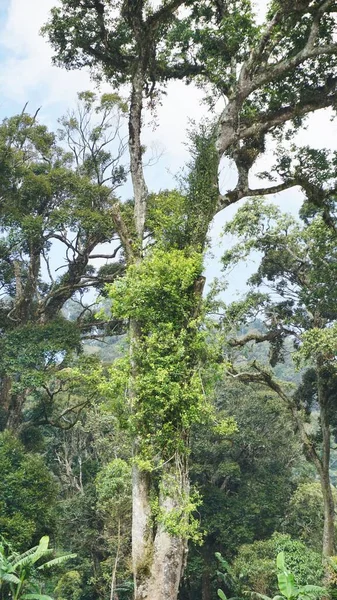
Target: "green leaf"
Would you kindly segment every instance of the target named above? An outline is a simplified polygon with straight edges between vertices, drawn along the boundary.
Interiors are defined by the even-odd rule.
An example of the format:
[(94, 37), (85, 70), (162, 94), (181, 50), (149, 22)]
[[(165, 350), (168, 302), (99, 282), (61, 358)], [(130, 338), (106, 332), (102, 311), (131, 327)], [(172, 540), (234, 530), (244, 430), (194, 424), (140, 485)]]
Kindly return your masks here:
[(289, 600), (294, 597), (298, 596), (298, 589), (295, 585), (295, 581), (294, 576), (292, 573), (283, 572), (278, 574), (277, 579), (278, 577), (278, 584), (280, 592), (284, 596)]
[(9, 559), (14, 567), (21, 566), (19, 565), (24, 564), (23, 560), (32, 555), (37, 551), (38, 547), (39, 546), (34, 546), (26, 551), (14, 557), (14, 555), (9, 557)]
[(42, 551), (44, 551), (48, 549), (49, 541), (49, 536), (44, 536), (40, 539), (38, 549), (40, 549)]
[(217, 592), (218, 595), (221, 600), (227, 600), (227, 598), (224, 592), (220, 589), (218, 589)]
[(19, 584), (20, 583), (20, 579), (18, 577), (11, 573), (5, 573), (2, 575), (0, 575), (0, 582), (3, 581), (5, 581), (9, 583)]
[(42, 570), (51, 568), (51, 567), (60, 565), (61, 564), (67, 560), (78, 557), (77, 556), (77, 554), (70, 554), (58, 557), (57, 557), (43, 564), (38, 567), (38, 570)]
[(277, 555), (277, 557), (276, 561), (277, 567), (280, 571), (285, 571), (285, 555), (283, 551)]
[(328, 590), (325, 588), (320, 586), (310, 585), (305, 585), (300, 587), (299, 592), (300, 595), (317, 596), (329, 595), (328, 594)]

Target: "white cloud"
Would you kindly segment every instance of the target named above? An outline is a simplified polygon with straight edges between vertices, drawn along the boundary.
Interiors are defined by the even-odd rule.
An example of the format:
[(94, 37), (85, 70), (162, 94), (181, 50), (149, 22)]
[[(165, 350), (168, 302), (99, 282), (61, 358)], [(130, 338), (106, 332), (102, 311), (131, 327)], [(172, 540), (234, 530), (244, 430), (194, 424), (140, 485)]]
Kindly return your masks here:
[(36, 0), (32, 3), (25, 0), (10, 0), (8, 7), (7, 19), (3, 30), (0, 35), (0, 43), (5, 53), (1, 66), (0, 80), (3, 96), (8, 100), (21, 103), (34, 96), (40, 104), (51, 109), (54, 104), (72, 103), (78, 90), (86, 89), (91, 85), (88, 73), (84, 71), (68, 72), (52, 65), (52, 51), (45, 40), (39, 34), (40, 29), (47, 20), (50, 8), (55, 4), (55, 0)]
[[(41, 115), (50, 126), (59, 114), (74, 103), (78, 91), (95, 88), (95, 84), (90, 79), (89, 72), (85, 70), (69, 71), (52, 65), (52, 50), (45, 39), (40, 36), (39, 31), (43, 24), (47, 21), (50, 9), (55, 5), (55, 0), (34, 0), (32, 9), (32, 3), (25, 0), (9, 0), (7, 19), (3, 30), (0, 34), (0, 44), (5, 51), (5, 57), (1, 63), (0, 82), (3, 97), (14, 104), (21, 106), (30, 99), (42, 106)], [(184, 145), (186, 128), (189, 118), (198, 120), (207, 112), (205, 106), (201, 105), (202, 93), (193, 86), (186, 87), (182, 82), (173, 82), (168, 87), (168, 95), (162, 96), (162, 105), (157, 108), (157, 127), (153, 131), (153, 123), (148, 125), (144, 132), (144, 141), (148, 146), (153, 142), (164, 149), (165, 155), (161, 163), (168, 165), (174, 171), (186, 161), (187, 153)], [(106, 83), (102, 90), (110, 88)], [(148, 115), (148, 123), (152, 115)]]

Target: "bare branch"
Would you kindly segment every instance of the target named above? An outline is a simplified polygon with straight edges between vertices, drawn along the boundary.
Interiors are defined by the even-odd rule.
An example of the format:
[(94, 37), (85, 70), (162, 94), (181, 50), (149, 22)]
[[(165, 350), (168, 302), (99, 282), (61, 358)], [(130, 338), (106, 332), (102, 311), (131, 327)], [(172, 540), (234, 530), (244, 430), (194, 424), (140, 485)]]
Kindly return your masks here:
[(218, 208), (217, 212), (221, 211), (226, 207), (237, 202), (239, 200), (243, 198), (263, 196), (279, 193), (283, 191), (291, 188), (299, 184), (294, 180), (287, 179), (289, 180), (281, 183), (274, 186), (264, 187), (255, 189), (247, 188), (240, 189), (242, 188), (237, 187), (233, 190), (228, 192), (224, 195), (220, 195), (218, 201)]
[(123, 245), (119, 245), (114, 251), (113, 253), (109, 255), (103, 254), (96, 254), (88, 256), (89, 260), (98, 259), (114, 259), (117, 255), (120, 250), (121, 250), (122, 246)]
[(251, 366), (256, 372), (250, 371), (241, 372), (232, 367), (227, 372), (228, 375), (245, 383), (256, 383), (264, 385), (276, 393), (279, 397), (286, 405), (290, 411), (294, 422), (300, 433), (302, 443), (315, 466), (320, 474), (323, 468), (322, 461), (315, 448), (313, 443), (305, 429), (304, 422), (300, 412), (297, 407), (292, 397), (288, 394), (285, 391), (273, 376), (272, 374), (264, 370), (254, 361)]
[(164, 4), (152, 15), (148, 16), (147, 23), (153, 29), (166, 22), (171, 16), (180, 6), (184, 4), (185, 0), (172, 0)]

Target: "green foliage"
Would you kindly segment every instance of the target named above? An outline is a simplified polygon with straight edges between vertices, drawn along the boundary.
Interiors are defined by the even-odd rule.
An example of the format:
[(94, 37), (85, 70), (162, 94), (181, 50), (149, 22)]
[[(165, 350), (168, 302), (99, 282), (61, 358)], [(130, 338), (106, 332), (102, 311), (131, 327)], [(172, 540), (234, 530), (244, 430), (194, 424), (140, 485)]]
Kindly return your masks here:
[[(225, 258), (225, 268), (228, 260), (238, 261), (249, 256), (252, 251), (258, 251), (261, 256), (256, 273), (249, 280), (251, 292), (247, 300), (241, 303), (240, 321), (235, 324), (236, 328), (244, 318), (245, 309), (248, 317), (251, 313), (250, 301), (255, 296), (255, 311), (263, 319), (264, 331), (255, 335), (243, 337), (242, 343), (269, 340), (269, 362), (272, 368), (283, 361), (287, 349), (291, 350), (295, 365), (309, 367), (302, 375), (302, 380), (295, 389), (283, 382), (278, 383), (272, 370), (266, 366), (260, 367), (252, 357), (252, 347), (247, 346), (247, 361), (239, 363), (237, 376), (248, 382), (259, 380), (279, 395), (290, 409), (296, 427), (300, 428), (305, 456), (314, 465), (320, 478), (322, 489), (329, 477), (328, 468), (329, 462), (331, 429), (335, 427), (336, 371), (335, 357), (336, 351), (336, 270), (334, 266), (336, 259), (336, 232), (327, 224), (319, 213), (303, 223), (282, 212), (274, 205), (253, 200), (241, 207), (231, 222), (226, 225), (226, 231), (239, 235), (239, 241)], [(319, 412), (318, 427), (307, 428), (304, 423), (317, 404)], [(267, 287), (272, 291), (262, 297), (258, 293)], [(324, 542), (324, 554), (332, 552)], [(329, 482), (322, 494), (329, 495)], [(228, 341), (229, 346), (235, 346), (239, 341)], [(332, 526), (329, 539), (334, 538)], [(231, 357), (235, 361), (235, 349)], [(227, 332), (232, 328), (230, 323)]]
[[(241, 579), (242, 590), (252, 590), (261, 594), (268, 595), (272, 595), (278, 592), (275, 582), (275, 576), (278, 572), (275, 568), (275, 554), (282, 552), (286, 554), (288, 567), (298, 587), (309, 585), (317, 585), (322, 581), (323, 575), (323, 568), (320, 554), (316, 553), (309, 549), (300, 541), (291, 539), (290, 535), (274, 534), (269, 540), (263, 541), (257, 541), (250, 545), (245, 545), (240, 548), (237, 557), (234, 561), (233, 566), (234, 573)], [(286, 583), (283, 576), (282, 585)]]
[(130, 488), (130, 476), (131, 474), (130, 467), (123, 459), (116, 458), (99, 471), (96, 482), (96, 487), (99, 501), (102, 507), (109, 506), (112, 508), (116, 507), (117, 502), (123, 503), (125, 506), (125, 498), (129, 498), (131, 489)]
[[(52, 10), (50, 20), (42, 31), (47, 34), (55, 52), (53, 61), (68, 68), (89, 67), (98, 79), (107, 78), (115, 87), (130, 81), (135, 74), (134, 65), (141, 65), (144, 81), (153, 98), (155, 84), (164, 83), (171, 79), (193, 79), (212, 87), (212, 100), (220, 95), (233, 97), (237, 89), (237, 75), (232, 62), (242, 65), (254, 49), (249, 71), (250, 76), (262, 77), (260, 85), (253, 86), (252, 93), (238, 107), (240, 121), (252, 123), (265, 114), (277, 114), (287, 107), (311, 101), (314, 91), (324, 89), (324, 83), (335, 76), (334, 55), (311, 56), (292, 65), (290, 60), (305, 47), (310, 31), (321, 5), (315, 4), (310, 11), (305, 10), (307, 3), (294, 7), (292, 3), (275, 1), (270, 4), (265, 25), (258, 25), (253, 3), (249, 0), (230, 0), (223, 6), (213, 3), (196, 2), (185, 5), (185, 10), (179, 13), (170, 7), (157, 12), (148, 1), (143, 1), (138, 13), (131, 4), (126, 6), (118, 2), (114, 7), (114, 20), (110, 16), (109, 7), (104, 5), (92, 5), (88, 0), (84, 0), (79, 7), (73, 0), (62, 0), (61, 4)], [(321, 46), (332, 44), (334, 20), (327, 7), (320, 15), (317, 42)], [(291, 64), (281, 76), (265, 77), (275, 64), (282, 64), (287, 61)], [(144, 26), (139, 30), (139, 19), (143, 19)], [(306, 85), (309, 80), (312, 85), (309, 92)], [(264, 33), (268, 26), (268, 36)]]
[(133, 318), (145, 323), (148, 328), (157, 323), (173, 323), (178, 328), (189, 318), (193, 300), (193, 285), (196, 279), (201, 275), (202, 265), (202, 256), (194, 251), (170, 250), (154, 249), (141, 264), (135, 264), (130, 266), (125, 276), (117, 281), (110, 289), (109, 297), (112, 301), (112, 313), (121, 318)]
[[(238, 263), (242, 259), (246, 260), (253, 250), (263, 254), (257, 271), (250, 279), (251, 292), (255, 293), (255, 310), (262, 309), (269, 320), (273, 311), (278, 322), (298, 328), (301, 332), (311, 329), (323, 329), (332, 322), (336, 315), (334, 298), (335, 282), (335, 273), (332, 267), (336, 253), (334, 233), (327, 227), (320, 215), (316, 215), (309, 224), (302, 224), (291, 216), (283, 213), (274, 205), (253, 198), (244, 204), (237, 212), (233, 220), (226, 225), (225, 231), (239, 236), (239, 242), (224, 255), (224, 267)], [(259, 295), (259, 286), (267, 282), (278, 295), (275, 301), (267, 294)], [(317, 328), (313, 311), (320, 314), (320, 324)]]
[(8, 538), (16, 549), (23, 549), (36, 540), (43, 532), (48, 531), (54, 526), (52, 513), (56, 499), (57, 487), (41, 456), (36, 454), (26, 453), (22, 444), (8, 432), (0, 433), (0, 462), (2, 466), (2, 475), (0, 483), (0, 527), (2, 534)]
[[(68, 366), (75, 355), (81, 352), (81, 336), (97, 329), (92, 310), (81, 306), (83, 295), (89, 286), (101, 287), (121, 272), (121, 262), (117, 260), (114, 268), (97, 270), (88, 259), (98, 244), (110, 241), (115, 233), (110, 207), (114, 201), (114, 190), (125, 181), (126, 173), (121, 160), (126, 146), (119, 135), (122, 130), (126, 107), (122, 99), (115, 94), (105, 94), (100, 98), (90, 92), (84, 92), (79, 95), (78, 108), (60, 119), (60, 129), (55, 133), (51, 132), (33, 116), (25, 113), (4, 119), (0, 124), (0, 193), (1, 197), (0, 224), (3, 235), (0, 245), (0, 282), (3, 294), (0, 303), (0, 323), (2, 334), (0, 346), (0, 370), (3, 397), (1, 420), (4, 426), (19, 428), (23, 421), (48, 419), (58, 396), (51, 381), (60, 368)], [(76, 294), (79, 311), (72, 323), (61, 313), (65, 305)], [(50, 253), (57, 243), (57, 255), (62, 258), (62, 275), (50, 265)], [(46, 408), (42, 417), (41, 407)]]
[[(206, 334), (200, 327), (201, 319), (193, 314), (196, 301), (201, 303), (201, 298), (197, 296), (195, 285), (201, 275), (202, 261), (201, 255), (193, 250), (185, 251), (174, 249), (167, 251), (160, 248), (154, 248), (141, 263), (131, 265), (123, 278), (116, 281), (108, 292), (112, 302), (112, 313), (119, 318), (136, 320), (142, 326), (142, 336), (133, 351), (132, 357), (137, 373), (133, 383), (133, 413), (131, 418), (134, 432), (142, 433), (142, 456), (139, 460), (149, 460), (156, 455), (156, 448), (160, 448), (167, 460), (176, 451), (178, 442), (183, 452), (184, 446), (180, 431), (187, 430), (193, 422), (200, 421), (205, 413), (205, 397), (202, 374), (204, 369), (202, 364), (209, 355), (207, 345)], [(112, 385), (116, 371), (111, 371)], [(123, 378), (123, 369), (120, 373)]]
[[(276, 562), (277, 566), (277, 574), (278, 586), (281, 596), (278, 595), (274, 597), (274, 600), (282, 598), (286, 598), (288, 600), (311, 598), (318, 598), (326, 595), (328, 589), (315, 585), (306, 585), (298, 586), (295, 580), (294, 574), (290, 571), (287, 570), (285, 563), (285, 554), (282, 550), (277, 556)], [(254, 593), (261, 599), (266, 600), (267, 597), (263, 595)]]
[(54, 552), (49, 546), (49, 536), (43, 536), (40, 540), (38, 545), (20, 554), (13, 552), (10, 546), (3, 540), (0, 546), (0, 593), (2, 598), (13, 598), (13, 600), (53, 600), (48, 596), (44, 595), (40, 593), (39, 577), (39, 572), (60, 565), (66, 561), (77, 556), (74, 554), (62, 555), (55, 558), (50, 558)]
[(75, 570), (70, 570), (72, 571), (68, 571), (60, 578), (54, 591), (55, 596), (55, 600), (79, 600), (81, 593), (81, 577), (79, 572)]
[(179, 491), (175, 477), (166, 476), (164, 481), (161, 485), (160, 493), (164, 496), (171, 498), (179, 498), (179, 500), (173, 508), (169, 510), (160, 506), (157, 497), (152, 503), (152, 513), (157, 523), (163, 526), (165, 530), (172, 536), (181, 536), (185, 539), (189, 540), (198, 546), (202, 544), (205, 531), (201, 531), (199, 519), (195, 516), (198, 514), (202, 501), (200, 493), (195, 489), (183, 494)]
[[(215, 403), (216, 421), (235, 419), (236, 427), (230, 434), (220, 435), (218, 428), (198, 424), (192, 429), (191, 480), (201, 494), (203, 502), (198, 509), (198, 517), (205, 532), (202, 548), (191, 545), (182, 599), (200, 597), (205, 585), (215, 594), (220, 578), (223, 583), (223, 577), (215, 574), (217, 566), (214, 557), (215, 552), (220, 551), (227, 563), (232, 561), (240, 545), (251, 543), (257, 539), (266, 538), (282, 526), (289, 509), (289, 502), (295, 481), (294, 465), (300, 466), (300, 448), (294, 435), (287, 411), (281, 401), (257, 387), (249, 387), (239, 382), (226, 380), (218, 382)], [(239, 573), (231, 573), (236, 581), (227, 578), (224, 590), (231, 597), (241, 596)]]
[(5, 376), (11, 376), (16, 379), (12, 387), (13, 392), (23, 392), (29, 388), (37, 388), (46, 383), (61, 362), (65, 365), (67, 361), (71, 359), (73, 353), (81, 351), (79, 330), (75, 323), (71, 323), (60, 316), (46, 325), (30, 324), (14, 329), (1, 339), (0, 347), (1, 353), (1, 368)]
[(169, 249), (176, 248), (180, 249), (186, 245), (186, 196), (178, 191), (164, 191), (157, 194), (150, 195), (148, 202), (148, 212), (146, 224), (155, 239), (160, 246)]
[(209, 225), (215, 213), (219, 195), (218, 188), (218, 154), (215, 145), (215, 126), (207, 123), (201, 125), (199, 129), (189, 133), (190, 145), (190, 152), (192, 159), (188, 165), (189, 171), (185, 181), (186, 189), (186, 233), (187, 243), (201, 252), (204, 247)]
[[(218, 562), (219, 568), (216, 573), (218, 577), (222, 580), (224, 586), (228, 589), (233, 593), (239, 592), (240, 588), (240, 582), (235, 575), (233, 570), (228, 562), (222, 557), (221, 553), (217, 552), (216, 551), (215, 556)], [(218, 597), (222, 600), (227, 600), (227, 597), (222, 589), (218, 589), (217, 592)], [(235, 596), (230, 599), (234, 600)]]
[[(78, 555), (71, 566), (78, 574), (61, 577), (61, 584), (58, 588), (59, 578), (54, 577), (48, 581), (49, 594), (56, 587), (54, 594), (67, 600), (66, 588), (82, 600), (97, 600), (109, 597), (112, 571), (118, 553), (117, 583), (118, 587), (130, 577), (131, 484), (130, 469), (130, 459), (131, 449), (129, 436), (120, 429), (117, 417), (109, 410), (103, 409), (98, 392), (98, 381), (105, 379), (102, 371), (89, 383), (91, 372), (90, 361), (82, 363), (78, 370), (78, 386), (89, 394), (94, 390), (95, 399), (83, 410), (74, 426), (66, 430), (48, 427), (43, 430), (46, 441), (46, 451), (48, 463), (59, 483), (60, 492), (57, 505), (54, 512), (55, 525), (53, 533), (57, 547), (65, 547)], [(87, 376), (87, 382), (82, 384), (80, 377)]]
[[(294, 492), (290, 500), (285, 523), (286, 530), (294, 536), (302, 541), (309, 547), (319, 552), (321, 547), (322, 534), (323, 530), (323, 497), (321, 487), (319, 482), (311, 482), (300, 483)], [(334, 489), (334, 500), (336, 501), (336, 493)]]
[(312, 364), (315, 359), (320, 358), (324, 360), (324, 362), (330, 363), (334, 363), (337, 352), (337, 323), (333, 323), (330, 328), (323, 329), (315, 327), (309, 331), (305, 332), (302, 338), (302, 343), (296, 357), (296, 362), (300, 365), (304, 363)]

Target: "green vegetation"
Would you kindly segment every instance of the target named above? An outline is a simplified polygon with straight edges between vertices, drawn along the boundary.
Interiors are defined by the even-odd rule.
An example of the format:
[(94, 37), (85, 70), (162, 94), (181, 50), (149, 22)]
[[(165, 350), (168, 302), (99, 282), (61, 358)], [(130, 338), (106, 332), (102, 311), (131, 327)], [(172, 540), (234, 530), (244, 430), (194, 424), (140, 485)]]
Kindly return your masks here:
[(38, 545), (20, 554), (12, 551), (11, 546), (4, 541), (0, 544), (0, 592), (1, 598), (13, 598), (13, 600), (51, 600), (49, 596), (39, 593), (40, 584), (39, 577), (40, 572), (47, 570), (59, 565), (68, 560), (75, 557), (77, 555), (64, 555), (46, 560), (49, 557), (53, 555), (53, 550), (49, 548), (49, 540), (48, 536), (43, 536), (40, 540)]
[[(53, 62), (68, 69), (88, 68), (97, 82), (108, 82), (114, 89), (100, 96), (90, 91), (79, 92), (77, 107), (59, 119), (56, 133), (25, 110), (0, 122), (0, 427), (0, 598), (6, 600), (205, 600), (256, 597), (266, 600), (305, 600), (336, 595), (335, 444), (337, 429), (337, 250), (337, 152), (296, 146), (307, 116), (322, 108), (336, 109), (336, 2), (332, 0), (273, 0), (259, 18), (252, 0), (164, 0), (162, 4), (145, 0), (59, 0), (42, 31), (54, 50)], [(150, 110), (155, 116), (162, 95), (174, 80), (199, 86), (209, 110), (209, 120), (192, 124), (187, 135), (190, 160), (176, 179), (174, 189), (148, 190), (144, 169), (143, 127)], [(223, 219), (226, 242), (222, 260), (224, 276), (253, 257), (256, 267), (241, 298), (226, 304), (220, 279), (207, 288), (204, 272), (214, 218)], [(299, 186), (304, 194), (298, 217), (291, 216), (263, 197)], [(220, 189), (219, 172), (229, 164), (237, 179), (231, 190)], [(275, 164), (267, 171), (255, 173), (269, 152)], [(244, 199), (229, 222), (223, 210)], [(250, 188), (252, 174), (262, 180), (261, 188)], [(49, 536), (56, 553), (49, 549)]]

